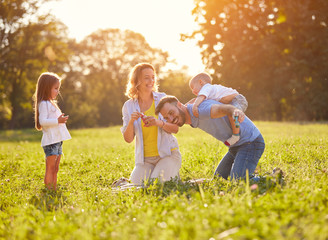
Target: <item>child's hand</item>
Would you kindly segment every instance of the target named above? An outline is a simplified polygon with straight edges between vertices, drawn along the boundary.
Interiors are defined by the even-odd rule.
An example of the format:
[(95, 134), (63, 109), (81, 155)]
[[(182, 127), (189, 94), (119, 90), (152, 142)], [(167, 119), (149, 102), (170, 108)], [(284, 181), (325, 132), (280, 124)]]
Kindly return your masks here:
[(242, 123), (244, 121), (245, 117), (245, 113), (242, 111), (238, 109), (235, 109), (233, 113), (233, 120), (234, 118), (234, 117), (238, 117), (239, 124), (240, 123)]
[(69, 117), (69, 115), (65, 116), (64, 117), (64, 113), (61, 113), (63, 114), (59, 116), (58, 119), (58, 123), (66, 123)]
[(192, 110), (193, 114), (195, 117), (199, 117), (198, 108), (199, 107), (197, 107), (194, 105), (193, 104)]

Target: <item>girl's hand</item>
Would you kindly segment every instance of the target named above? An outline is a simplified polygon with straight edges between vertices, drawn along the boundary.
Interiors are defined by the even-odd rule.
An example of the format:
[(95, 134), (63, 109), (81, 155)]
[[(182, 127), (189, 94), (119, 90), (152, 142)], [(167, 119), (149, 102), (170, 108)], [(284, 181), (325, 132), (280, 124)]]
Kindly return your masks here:
[(162, 125), (162, 121), (157, 119), (153, 116), (145, 116), (144, 119), (145, 127), (157, 126), (161, 126)]
[(63, 114), (59, 116), (58, 119), (58, 123), (66, 123), (69, 117), (69, 115), (65, 116), (64, 117), (64, 113), (61, 113)]

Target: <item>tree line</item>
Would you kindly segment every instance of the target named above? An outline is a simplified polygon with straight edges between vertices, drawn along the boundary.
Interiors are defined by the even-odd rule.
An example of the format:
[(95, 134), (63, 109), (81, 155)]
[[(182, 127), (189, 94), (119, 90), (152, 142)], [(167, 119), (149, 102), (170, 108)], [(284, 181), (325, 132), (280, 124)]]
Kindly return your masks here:
[[(127, 99), (124, 94), (129, 72), (134, 65), (141, 62), (149, 62), (154, 65), (159, 75), (160, 91), (177, 96), (183, 103), (193, 97), (188, 86), (189, 75), (187, 69), (168, 70), (169, 54), (163, 50), (151, 47), (141, 34), (129, 30), (111, 29), (103, 29), (92, 33), (79, 42), (73, 39), (68, 38), (67, 27), (52, 15), (40, 13), (40, 5), (50, 0), (0, 0), (0, 129), (34, 127), (32, 97), (37, 79), (41, 72), (50, 71), (59, 74), (63, 79), (59, 104), (63, 112), (70, 115), (69, 127), (97, 127), (121, 124), (121, 107)], [(193, 14), (200, 28), (192, 33), (184, 33), (180, 36), (183, 41), (193, 38), (197, 39), (205, 66), (216, 83), (235, 88), (247, 98), (249, 102), (247, 113), (252, 119), (265, 120), (328, 120), (328, 109), (325, 105), (328, 100), (327, 88), (328, 84), (328, 41), (327, 18), (328, 2), (324, 0), (274, 1), (233, 0), (225, 1), (208, 0), (204, 1), (196, 0)]]
[(328, 1), (324, 0), (300, 0), (296, 1), (274, 0), (196, 0), (193, 12), (195, 19), (199, 24), (199, 29), (192, 33), (183, 35), (182, 39), (194, 38), (199, 40), (198, 44), (202, 52), (203, 61), (212, 74), (216, 82), (225, 84), (237, 89), (249, 100), (249, 107), (246, 113), (258, 119), (275, 120), (328, 120), (328, 108), (326, 104), (328, 100)]

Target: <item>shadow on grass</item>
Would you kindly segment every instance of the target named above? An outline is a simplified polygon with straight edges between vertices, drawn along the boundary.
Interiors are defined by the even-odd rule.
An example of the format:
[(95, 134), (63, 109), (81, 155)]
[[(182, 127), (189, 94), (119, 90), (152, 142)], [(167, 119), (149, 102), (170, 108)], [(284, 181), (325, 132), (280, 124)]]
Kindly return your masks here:
[(65, 196), (65, 192), (61, 189), (60, 188), (56, 191), (49, 190), (45, 188), (41, 189), (40, 193), (33, 196), (29, 199), (29, 203), (33, 205), (37, 208), (41, 210), (53, 211), (58, 209), (62, 207), (67, 204), (67, 196)]
[(172, 194), (176, 194), (180, 195), (185, 194), (188, 196), (191, 192), (199, 191), (199, 187), (197, 184), (193, 184), (188, 182), (184, 182), (180, 180), (176, 179), (164, 182), (161, 182), (157, 179), (153, 179), (146, 183), (142, 190), (144, 194), (150, 194), (165, 197)]
[(165, 182), (161, 182), (157, 179), (149, 181), (141, 190), (145, 194), (158, 195), (156, 196), (166, 197), (172, 194), (176, 194), (180, 195), (184, 194), (187, 198), (195, 192), (199, 192), (202, 197), (203, 197), (205, 193), (210, 193), (214, 195), (219, 195), (223, 196), (228, 193), (241, 194), (245, 194), (246, 192), (250, 192), (254, 195), (261, 195), (273, 191), (280, 191), (284, 184), (284, 176), (280, 174), (273, 175), (271, 174), (258, 177), (256, 181), (252, 179), (248, 181), (244, 179), (245, 180), (237, 180), (233, 181), (222, 179), (224, 178), (205, 179), (200, 181), (194, 180), (189, 180), (184, 182), (180, 180), (176, 179), (169, 181)]

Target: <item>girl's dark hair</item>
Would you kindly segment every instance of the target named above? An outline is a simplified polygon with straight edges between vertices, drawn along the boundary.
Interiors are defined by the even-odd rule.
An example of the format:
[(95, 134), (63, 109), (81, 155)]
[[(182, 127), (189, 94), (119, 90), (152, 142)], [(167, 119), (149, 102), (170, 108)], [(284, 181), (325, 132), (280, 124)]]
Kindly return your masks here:
[(42, 73), (38, 79), (35, 92), (33, 96), (34, 103), (35, 121), (35, 128), (38, 130), (42, 130), (42, 128), (39, 122), (39, 112), (38, 107), (41, 101), (44, 101), (51, 100), (51, 90), (55, 83), (62, 81), (61, 80), (61, 79), (57, 74), (49, 72), (44, 72), (46, 73)]

